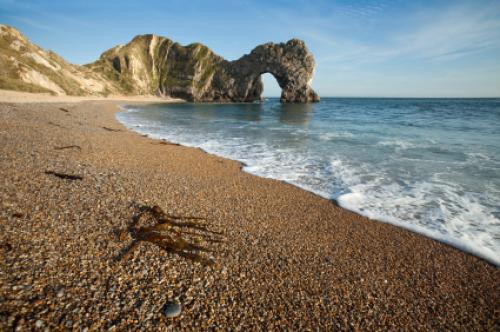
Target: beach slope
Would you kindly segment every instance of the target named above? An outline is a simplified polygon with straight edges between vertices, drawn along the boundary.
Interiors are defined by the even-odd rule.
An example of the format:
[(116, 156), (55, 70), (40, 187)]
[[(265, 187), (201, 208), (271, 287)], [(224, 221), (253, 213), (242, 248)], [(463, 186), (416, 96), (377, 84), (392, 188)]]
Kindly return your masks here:
[[(39, 328), (59, 329), (84, 328), (102, 330), (116, 327), (120, 330), (207, 329), (314, 329), (339, 330), (408, 329), (492, 330), (498, 327), (499, 289), (500, 271), (486, 262), (448, 246), (399, 228), (362, 217), (338, 207), (332, 202), (282, 182), (259, 178), (243, 172), (239, 163), (207, 154), (200, 150), (153, 140), (127, 130), (115, 120), (118, 101), (51, 102), (0, 103), (0, 330)], [(182, 305), (180, 317), (171, 318), (173, 301)], [(160, 229), (169, 240), (151, 235)], [(148, 224), (148, 232), (139, 223)]]

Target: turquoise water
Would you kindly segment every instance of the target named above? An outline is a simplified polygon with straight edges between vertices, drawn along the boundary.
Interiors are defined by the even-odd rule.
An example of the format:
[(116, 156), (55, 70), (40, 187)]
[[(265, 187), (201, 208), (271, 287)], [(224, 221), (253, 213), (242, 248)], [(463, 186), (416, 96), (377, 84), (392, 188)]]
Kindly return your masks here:
[(269, 99), (262, 103), (248, 104), (168, 104), (128, 107), (116, 117), (127, 126), (141, 133), (186, 145), (199, 147), (211, 153), (245, 162), (245, 171), (261, 176), (282, 180), (336, 201), (343, 207), (373, 219), (394, 224), (447, 243), (500, 265), (500, 99), (359, 99), (325, 98), (318, 104), (280, 104), (278, 99)]

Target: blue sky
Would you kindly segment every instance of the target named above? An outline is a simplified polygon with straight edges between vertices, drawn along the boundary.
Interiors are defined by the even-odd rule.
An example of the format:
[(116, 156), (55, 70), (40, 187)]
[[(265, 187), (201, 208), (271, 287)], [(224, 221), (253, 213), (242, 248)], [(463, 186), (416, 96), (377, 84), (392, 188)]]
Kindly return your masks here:
[[(321, 96), (468, 97), (493, 96), (500, 97), (500, 1), (484, 0), (416, 0), (412, 1), (392, 0), (337, 0), (321, 1), (263, 0), (202, 1), (196, 0), (129, 1), (57, 0), (52, 1), (18, 0), (0, 0), (0, 22), (18, 28), (34, 42), (45, 48), (55, 51), (73, 63), (86, 63), (97, 59), (103, 51), (117, 44), (126, 43), (136, 34), (151, 33), (166, 36), (183, 44), (200, 41), (229, 60), (236, 59), (260, 43), (285, 41), (295, 37), (304, 39), (316, 58), (317, 66), (313, 86)], [(273, 78), (265, 76), (265, 95), (279, 95), (279, 88)]]

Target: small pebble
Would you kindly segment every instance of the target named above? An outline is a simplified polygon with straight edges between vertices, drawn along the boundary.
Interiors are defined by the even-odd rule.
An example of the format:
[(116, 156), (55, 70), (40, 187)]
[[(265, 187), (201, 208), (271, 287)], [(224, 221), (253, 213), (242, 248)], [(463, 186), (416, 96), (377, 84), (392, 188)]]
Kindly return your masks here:
[(166, 317), (171, 318), (172, 318), (176, 317), (180, 315), (182, 310), (180, 303), (179, 303), (175, 301), (170, 301), (166, 303), (166, 304), (163, 311)]

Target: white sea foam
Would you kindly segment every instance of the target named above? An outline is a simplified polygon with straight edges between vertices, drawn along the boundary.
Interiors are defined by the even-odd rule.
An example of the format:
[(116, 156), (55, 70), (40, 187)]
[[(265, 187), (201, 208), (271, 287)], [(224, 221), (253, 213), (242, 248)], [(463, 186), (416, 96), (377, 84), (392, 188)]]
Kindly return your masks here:
[(467, 159), (470, 161), (478, 161), (491, 160), (491, 158), (487, 155), (483, 153), (477, 152), (473, 152), (469, 153), (466, 153)]
[(328, 141), (338, 139), (342, 139), (355, 137), (353, 136), (355, 135), (349, 132), (337, 132), (335, 133), (323, 133), (319, 135), (320, 140), (324, 141)]
[(383, 146), (393, 146), (397, 148), (404, 149), (412, 148), (416, 145), (412, 143), (404, 140), (398, 139), (393, 139), (395, 140), (391, 140), (381, 141), (376, 144)]
[[(494, 209), (489, 209), (480, 203), (476, 196), (469, 194), (459, 195), (452, 186), (429, 183), (416, 183), (409, 187), (405, 188), (393, 183), (389, 185), (382, 186), (376, 180), (372, 183), (362, 183), (354, 173), (351, 166), (347, 167), (337, 160), (333, 162), (333, 167), (337, 169), (337, 174), (344, 179), (344, 183), (348, 186), (350, 192), (340, 195), (336, 199), (340, 206), (370, 218), (390, 223), (427, 236), (483, 258), (500, 267), (500, 259), (495, 244), (494, 227), (499, 232), (499, 221), (492, 213)], [(477, 228), (478, 219), (484, 225), (483, 230)], [(433, 202), (438, 202), (436, 207), (429, 209)], [(485, 232), (484, 228), (490, 228), (490, 232)], [(444, 191), (444, 195), (437, 194)]]

